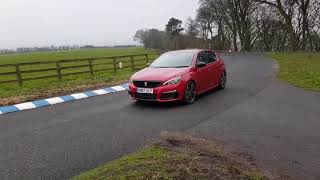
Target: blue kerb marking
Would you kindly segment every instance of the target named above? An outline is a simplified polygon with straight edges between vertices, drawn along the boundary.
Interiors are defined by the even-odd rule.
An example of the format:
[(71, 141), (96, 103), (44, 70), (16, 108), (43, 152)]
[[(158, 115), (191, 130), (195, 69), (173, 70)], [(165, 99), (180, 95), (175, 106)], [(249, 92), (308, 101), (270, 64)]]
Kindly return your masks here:
[(42, 107), (51, 105), (47, 102), (48, 101), (43, 100), (39, 100), (31, 102), (37, 107)]
[(112, 93), (117, 91), (111, 88), (106, 88), (104, 90), (108, 93)]
[(1, 107), (0, 110), (3, 114), (6, 113), (15, 112), (20, 110), (16, 107), (14, 106), (7, 106), (5, 107)]
[(91, 91), (88, 91), (83, 93), (85, 94), (89, 97), (97, 96), (97, 94)]
[(66, 102), (77, 100), (75, 98), (69, 95), (60, 97), (62, 99)]
[(124, 88), (127, 89), (129, 88), (129, 84), (124, 84), (120, 86)]
[[(15, 105), (11, 106), (8, 106), (0, 107), (0, 115), (3, 114), (20, 111)], [(30, 102), (35, 105), (36, 108), (41, 107), (48, 106), (52, 105), (46, 100), (38, 100)], [(113, 87), (112, 87), (101, 89), (107, 92), (107, 94), (110, 93), (118, 92), (124, 90), (120, 88), (119, 87), (115, 88), (116, 86)], [(57, 97), (55, 98), (60, 98), (64, 101), (62, 102), (67, 102), (76, 100), (77, 99), (70, 95), (66, 95), (66, 96)], [(87, 95), (85, 96), (92, 97), (100, 95), (92, 91), (87, 91), (88, 92), (83, 92), (83, 94)], [(119, 86), (125, 89), (128, 89), (129, 87), (128, 83), (120, 85)], [(32, 109), (33, 107), (29, 106), (28, 109)], [(27, 108), (23, 109), (26, 110), (27, 110)]]

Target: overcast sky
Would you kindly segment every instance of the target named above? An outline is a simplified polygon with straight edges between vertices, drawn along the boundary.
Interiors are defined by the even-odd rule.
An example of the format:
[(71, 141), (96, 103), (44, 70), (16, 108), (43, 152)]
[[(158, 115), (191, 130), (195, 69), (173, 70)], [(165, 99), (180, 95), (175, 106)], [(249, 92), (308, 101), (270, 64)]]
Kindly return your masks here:
[(24, 46), (71, 45), (79, 44), (80, 45), (90, 44), (97, 45), (109, 45), (130, 44), (134, 43), (133, 36), (138, 29), (145, 28), (153, 28), (164, 29), (166, 24), (171, 17), (175, 17), (184, 21), (190, 16), (194, 16), (198, 5), (198, 0), (1, 0), (0, 11), (0, 48), (14, 48)]

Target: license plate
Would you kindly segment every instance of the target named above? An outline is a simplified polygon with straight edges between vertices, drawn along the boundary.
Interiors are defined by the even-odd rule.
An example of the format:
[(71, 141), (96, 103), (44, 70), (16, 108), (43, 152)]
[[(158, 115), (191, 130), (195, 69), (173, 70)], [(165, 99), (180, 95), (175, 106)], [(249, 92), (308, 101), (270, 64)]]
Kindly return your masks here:
[(138, 88), (137, 91), (138, 93), (149, 94), (153, 94), (153, 89), (147, 88)]

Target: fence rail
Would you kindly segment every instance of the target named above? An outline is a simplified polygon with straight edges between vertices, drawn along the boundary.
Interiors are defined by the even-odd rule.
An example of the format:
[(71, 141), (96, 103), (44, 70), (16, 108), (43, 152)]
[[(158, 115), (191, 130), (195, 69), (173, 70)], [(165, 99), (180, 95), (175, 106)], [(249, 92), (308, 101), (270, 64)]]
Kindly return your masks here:
[[(0, 65), (0, 78), (7, 76), (15, 76), (15, 78), (9, 80), (7, 79), (0, 81), (0, 84), (11, 83), (18, 83), (21, 87), (25, 81), (38, 80), (43, 79), (56, 78), (60, 81), (62, 81), (64, 77), (69, 76), (83, 74), (88, 74), (93, 77), (97, 72), (110, 71), (116, 72), (120, 69), (130, 69), (133, 71), (137, 68), (145, 67), (151, 60), (151, 56), (154, 55), (156, 56), (158, 54), (137, 54), (135, 55), (117, 56), (107, 57), (87, 58), (66, 60), (52, 61), (32, 62), (12, 64), (6, 64)], [(36, 69), (29, 67), (37, 65), (50, 65), (53, 67), (44, 67)], [(27, 74), (38, 73), (40, 74), (34, 77), (25, 77)], [(1, 68), (11, 68), (11, 71), (2, 72)], [(78, 70), (80, 71), (64, 73), (63, 70)], [(45, 74), (47, 72), (56, 72), (52, 75)], [(82, 63), (76, 66), (75, 63)], [(28, 66), (29, 69), (25, 70)]]

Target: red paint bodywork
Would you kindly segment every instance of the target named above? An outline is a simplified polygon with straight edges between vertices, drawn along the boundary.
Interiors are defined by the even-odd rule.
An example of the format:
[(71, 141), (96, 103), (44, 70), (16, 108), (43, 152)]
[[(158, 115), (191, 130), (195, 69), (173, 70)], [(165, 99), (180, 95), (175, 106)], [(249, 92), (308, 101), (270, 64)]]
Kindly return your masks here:
[[(215, 52), (217, 58), (215, 62), (206, 65), (205, 67), (199, 68), (196, 67), (196, 63), (198, 54), (203, 51), (213, 51), (211, 50), (200, 50), (181, 50), (184, 51), (190, 51), (194, 52), (194, 58), (193, 56), (192, 66), (185, 68), (156, 68), (148, 67), (134, 74), (130, 79), (137, 81), (159, 81), (163, 83), (167, 81), (176, 77), (181, 76), (181, 82), (177, 84), (161, 86), (154, 88), (154, 94), (156, 94), (156, 101), (161, 102), (182, 101), (184, 97), (185, 93), (186, 86), (189, 81), (194, 81), (196, 84), (196, 91), (197, 95), (201, 94), (218, 86), (220, 82), (220, 78), (226, 70), (225, 64), (220, 56), (220, 54)], [(169, 92), (171, 91), (175, 91), (179, 94), (177, 98), (168, 100), (164, 100), (160, 98), (161, 94), (165, 92)], [(129, 94), (131, 94), (130, 98), (137, 100), (140, 100), (133, 96), (137, 91), (137, 87), (132, 83), (129, 82)]]

